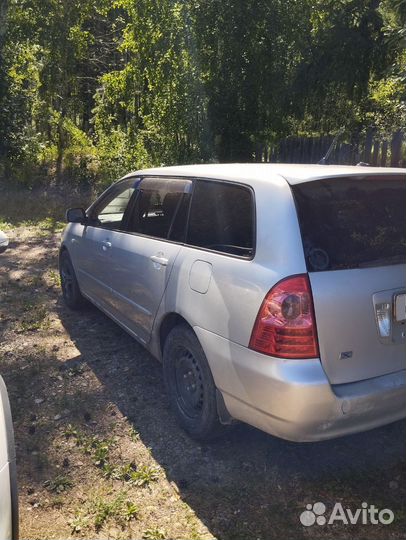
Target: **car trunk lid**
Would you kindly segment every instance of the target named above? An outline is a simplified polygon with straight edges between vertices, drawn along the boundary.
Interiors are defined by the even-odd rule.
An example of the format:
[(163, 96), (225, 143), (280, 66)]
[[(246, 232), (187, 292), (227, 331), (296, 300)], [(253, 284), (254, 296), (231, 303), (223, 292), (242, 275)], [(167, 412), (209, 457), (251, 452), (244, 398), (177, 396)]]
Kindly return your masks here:
[(405, 262), (406, 228), (404, 208), (406, 181), (401, 175), (360, 176), (323, 179), (292, 186), (297, 208), (307, 266), (312, 290), (320, 351), (320, 357), (325, 371), (332, 384), (346, 383), (374, 377), (400, 370), (405, 368)]
[[(312, 289), (319, 342), (320, 357), (325, 371), (332, 384), (340, 384), (370, 378), (400, 370), (405, 368), (405, 322), (396, 320), (394, 309), (396, 298), (406, 291), (400, 285), (404, 282), (405, 270), (404, 265), (357, 270), (353, 269), (334, 272), (318, 272), (309, 274)], [(387, 303), (390, 323), (388, 335), (381, 335), (378, 320), (379, 312)]]

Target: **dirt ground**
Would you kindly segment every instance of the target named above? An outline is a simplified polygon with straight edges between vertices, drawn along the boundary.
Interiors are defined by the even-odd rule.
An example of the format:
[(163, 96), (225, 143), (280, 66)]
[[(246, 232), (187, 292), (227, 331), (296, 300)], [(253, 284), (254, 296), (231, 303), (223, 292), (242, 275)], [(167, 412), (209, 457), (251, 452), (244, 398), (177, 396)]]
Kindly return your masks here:
[[(316, 539), (385, 539), (406, 537), (405, 440), (405, 422), (399, 422), (368, 432), (322, 443), (295, 444), (274, 438), (246, 425), (237, 425), (227, 430), (222, 439), (209, 445), (201, 445), (189, 439), (175, 423), (164, 390), (160, 365), (138, 344), (97, 309), (89, 305), (80, 313), (71, 312), (63, 304), (60, 293), (57, 260), (61, 226), (55, 205), (44, 203), (35, 219), (27, 220), (27, 211), (4, 196), (0, 203), (0, 225), (11, 237), (10, 250), (0, 255), (0, 371), (8, 387), (14, 420), (17, 451), (20, 510), (20, 538), (25, 539), (70, 538), (219, 539), (223, 540)], [(391, 525), (301, 525), (299, 518), (308, 503), (323, 502), (330, 511), (336, 502), (355, 511), (363, 502), (394, 511), (395, 519)]]

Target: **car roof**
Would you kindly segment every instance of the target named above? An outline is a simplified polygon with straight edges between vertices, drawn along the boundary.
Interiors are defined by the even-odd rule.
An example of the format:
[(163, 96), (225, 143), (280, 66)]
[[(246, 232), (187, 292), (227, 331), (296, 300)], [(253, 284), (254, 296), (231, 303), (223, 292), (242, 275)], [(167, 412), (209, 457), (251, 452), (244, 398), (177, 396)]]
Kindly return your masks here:
[(295, 184), (323, 178), (346, 176), (360, 176), (398, 174), (406, 174), (406, 169), (397, 168), (362, 166), (296, 164), (252, 163), (231, 163), (229, 164), (208, 164), (188, 165), (153, 168), (141, 170), (130, 173), (126, 177), (137, 175), (162, 175), (212, 178), (235, 181), (250, 184), (254, 181), (264, 181), (283, 177), (290, 184)]

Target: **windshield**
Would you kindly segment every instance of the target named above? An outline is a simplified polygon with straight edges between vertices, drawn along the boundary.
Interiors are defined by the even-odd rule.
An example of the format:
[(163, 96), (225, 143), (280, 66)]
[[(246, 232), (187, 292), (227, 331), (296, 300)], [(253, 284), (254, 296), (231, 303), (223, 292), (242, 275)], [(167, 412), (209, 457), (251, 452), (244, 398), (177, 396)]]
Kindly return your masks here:
[(308, 271), (319, 271), (390, 265), (406, 263), (406, 175), (377, 175), (373, 176), (341, 177), (318, 180), (291, 186), (295, 199)]

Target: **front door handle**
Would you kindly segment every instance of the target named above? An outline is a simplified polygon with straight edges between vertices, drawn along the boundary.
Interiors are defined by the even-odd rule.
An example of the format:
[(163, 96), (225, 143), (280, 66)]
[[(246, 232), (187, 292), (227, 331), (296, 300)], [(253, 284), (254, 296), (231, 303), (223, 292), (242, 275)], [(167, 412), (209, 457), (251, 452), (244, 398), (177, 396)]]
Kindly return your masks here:
[(153, 262), (162, 266), (167, 266), (168, 264), (168, 259), (162, 256), (158, 255), (152, 255), (150, 258)]
[(107, 241), (102, 241), (102, 247), (103, 251), (106, 251), (112, 247), (112, 243), (111, 242), (106, 240)]

